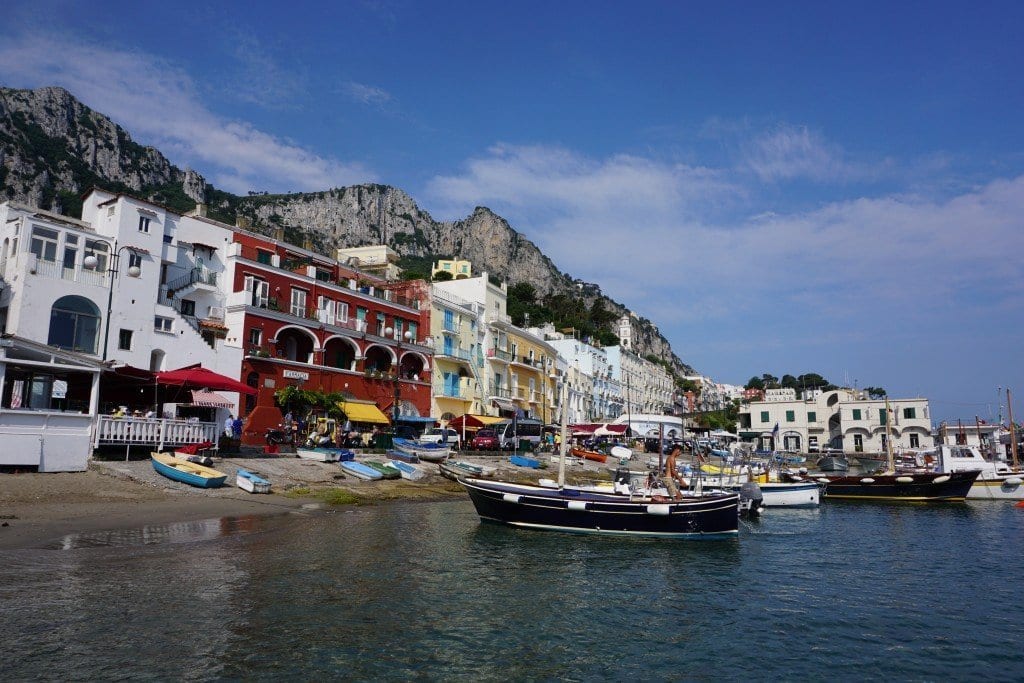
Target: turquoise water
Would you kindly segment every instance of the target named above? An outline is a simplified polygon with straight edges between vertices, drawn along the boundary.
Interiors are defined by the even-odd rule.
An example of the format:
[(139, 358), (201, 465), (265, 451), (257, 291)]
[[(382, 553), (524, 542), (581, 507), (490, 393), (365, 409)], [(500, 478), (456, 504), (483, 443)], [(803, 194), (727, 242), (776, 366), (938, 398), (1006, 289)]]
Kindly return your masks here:
[(1005, 504), (902, 506), (827, 503), (818, 510), (771, 510), (761, 522), (744, 523), (738, 540), (696, 543), (575, 536), (481, 525), (468, 501), (355, 508), (309, 517), (220, 520), (72, 537), (39, 549), (0, 553), (0, 636), (5, 646), (0, 671), (3, 680), (187, 679), (516, 680), (1022, 680), (1020, 593), (1016, 584), (1024, 538), (1024, 511)]

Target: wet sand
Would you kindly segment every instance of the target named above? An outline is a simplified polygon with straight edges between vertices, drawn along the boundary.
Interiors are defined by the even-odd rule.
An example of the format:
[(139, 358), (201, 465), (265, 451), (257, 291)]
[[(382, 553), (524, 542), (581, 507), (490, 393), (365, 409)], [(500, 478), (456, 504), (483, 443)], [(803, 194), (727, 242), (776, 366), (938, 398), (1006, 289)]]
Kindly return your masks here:
[[(73, 533), (139, 528), (149, 525), (246, 515), (271, 515), (313, 511), (327, 507), (334, 493), (333, 499), (356, 504), (375, 504), (398, 500), (437, 500), (467, 498), (461, 486), (433, 473), (418, 483), (403, 480), (367, 482), (344, 476), (336, 463), (321, 463), (289, 457), (217, 458), (213, 466), (229, 475), (225, 486), (215, 489), (200, 489), (170, 480), (154, 472), (149, 460), (115, 461), (91, 461), (88, 471), (76, 473), (0, 473), (0, 550), (46, 545)], [(234, 486), (235, 474), (240, 467), (257, 472), (272, 481), (272, 494), (250, 494)], [(520, 470), (509, 465), (507, 457), (497, 456), (458, 456), (462, 459), (500, 467), (499, 476), (514, 478), (522, 476), (553, 476), (552, 471)], [(574, 468), (577, 475), (596, 475), (597, 465)], [(425, 464), (424, 469), (431, 473), (433, 466)]]

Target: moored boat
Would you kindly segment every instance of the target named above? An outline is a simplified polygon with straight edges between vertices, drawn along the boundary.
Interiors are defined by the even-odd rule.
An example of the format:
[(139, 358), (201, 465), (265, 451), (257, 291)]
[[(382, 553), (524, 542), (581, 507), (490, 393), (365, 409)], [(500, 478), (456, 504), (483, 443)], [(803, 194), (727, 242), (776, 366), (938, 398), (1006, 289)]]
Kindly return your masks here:
[(151, 452), (151, 462), (154, 470), (166, 477), (176, 481), (203, 488), (214, 488), (222, 486), (227, 478), (226, 474), (217, 470), (187, 461), (173, 456), (167, 453)]
[[(765, 482), (757, 481), (762, 497), (762, 505), (766, 507), (817, 507), (820, 503), (820, 492), (821, 486), (816, 481), (788, 482)], [(730, 486), (729, 490), (740, 492), (742, 486)]]
[(986, 460), (975, 446), (941, 445), (928, 450), (903, 453), (895, 469), (904, 473), (924, 471), (947, 473), (977, 470), (979, 474), (967, 494), (968, 499), (1009, 500), (1024, 500), (1024, 470), (1013, 468), (1006, 462)]
[(427, 443), (409, 439), (397, 438), (393, 438), (394, 449), (410, 455), (414, 455), (422, 460), (430, 462), (439, 462), (448, 458), (451, 452), (450, 447), (444, 444), (431, 442)]
[(301, 446), (296, 448), (296, 454), (298, 458), (322, 462), (338, 462), (341, 458), (340, 449), (326, 448), (319, 447), (315, 448)]
[(975, 470), (970, 472), (938, 473), (883, 473), (842, 476), (819, 475), (816, 480), (823, 485), (823, 496), (827, 499), (921, 502), (964, 502), (979, 473)]
[(539, 460), (525, 456), (513, 455), (509, 459), (512, 465), (533, 469), (538, 469), (542, 466)]
[(236, 486), (241, 489), (251, 493), (269, 493), (271, 488), (271, 483), (267, 480), (257, 474), (244, 469), (239, 469), (236, 473)]
[(888, 461), (887, 456), (878, 454), (865, 454), (864, 453), (853, 456), (859, 466), (864, 473), (869, 474), (881, 471), (887, 467)]
[(695, 539), (708, 539), (734, 537), (738, 534), (739, 495), (732, 493), (714, 493), (697, 496), (685, 496), (680, 500), (669, 500), (663, 497), (632, 498), (618, 494), (607, 494), (564, 488), (551, 488), (532, 485), (485, 481), (473, 478), (461, 478), (460, 482), (467, 490), (481, 520), (525, 528), (553, 530), (566, 532)]
[(828, 453), (817, 458), (816, 465), (821, 472), (845, 472), (849, 470), (850, 463), (843, 453)]
[(607, 461), (607, 454), (581, 448), (571, 448), (569, 452), (572, 456), (587, 460), (604, 463)]

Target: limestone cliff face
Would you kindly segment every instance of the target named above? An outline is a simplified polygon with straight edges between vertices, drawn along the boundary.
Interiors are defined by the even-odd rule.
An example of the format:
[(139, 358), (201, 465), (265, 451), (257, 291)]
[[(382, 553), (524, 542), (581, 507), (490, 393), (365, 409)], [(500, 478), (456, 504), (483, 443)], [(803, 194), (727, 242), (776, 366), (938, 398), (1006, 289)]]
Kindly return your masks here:
[(93, 183), (102, 183), (106, 186), (140, 192), (147, 187), (180, 181), (183, 175), (156, 149), (139, 145), (133, 141), (126, 131), (104, 116), (83, 105), (62, 88), (49, 87), (36, 90), (19, 90), (0, 88), (0, 172), (7, 198), (46, 208), (60, 209), (61, 192), (76, 196)]
[[(92, 186), (139, 195), (184, 213), (214, 196), (210, 214), (232, 223), (236, 216), (248, 218), (254, 229), (270, 233), (279, 227), (289, 228), (299, 243), (309, 238), (322, 253), (332, 254), (336, 247), (386, 243), (404, 256), (429, 257), (459, 257), (473, 261), (475, 272), (483, 271), (511, 283), (530, 282), (540, 297), (559, 292), (582, 297), (588, 307), (598, 298), (606, 309), (622, 316), (629, 310), (604, 296), (597, 285), (575, 281), (563, 273), (528, 239), (487, 208), (479, 207), (464, 220), (439, 222), (426, 213), (402, 190), (384, 185), (361, 185), (311, 193), (239, 197), (210, 188), (199, 173), (175, 167), (156, 149), (136, 144), (125, 130), (105, 116), (86, 107), (62, 88), (48, 87), (35, 90), (0, 89), (0, 200), (9, 199), (78, 217), (79, 196)], [(668, 342), (648, 320), (633, 319), (636, 351), (668, 360), (682, 372), (693, 372), (674, 355)]]

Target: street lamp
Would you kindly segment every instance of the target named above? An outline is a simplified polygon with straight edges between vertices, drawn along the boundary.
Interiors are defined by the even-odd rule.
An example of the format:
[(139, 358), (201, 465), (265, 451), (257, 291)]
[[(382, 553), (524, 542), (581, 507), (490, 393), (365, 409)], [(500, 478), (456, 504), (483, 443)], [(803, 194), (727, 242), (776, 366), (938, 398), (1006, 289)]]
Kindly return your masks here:
[[(394, 400), (392, 412), (392, 420), (393, 430), (397, 425), (399, 416), (400, 390), (401, 356), (403, 346), (402, 342), (403, 338), (407, 343), (413, 341), (413, 335), (410, 330), (406, 330), (400, 337), (395, 337), (397, 344), (397, 354), (396, 373), (394, 381)], [(386, 327), (384, 331), (386, 337), (393, 337), (395, 330), (391, 327)]]
[[(144, 249), (128, 245), (116, 247), (116, 239), (112, 244), (103, 240), (99, 240), (112, 248), (109, 266), (106, 272), (109, 274), (107, 311), (106, 315), (102, 356), (102, 360), (107, 360), (108, 352), (108, 344), (112, 310), (112, 299), (114, 278), (118, 272), (118, 265), (121, 252), (127, 250), (137, 253), (146, 253)], [(93, 254), (88, 254), (83, 260), (83, 265), (90, 269), (95, 269), (99, 264), (99, 259)], [(130, 277), (137, 278), (141, 275), (141, 269), (137, 266), (131, 265), (126, 272)]]

